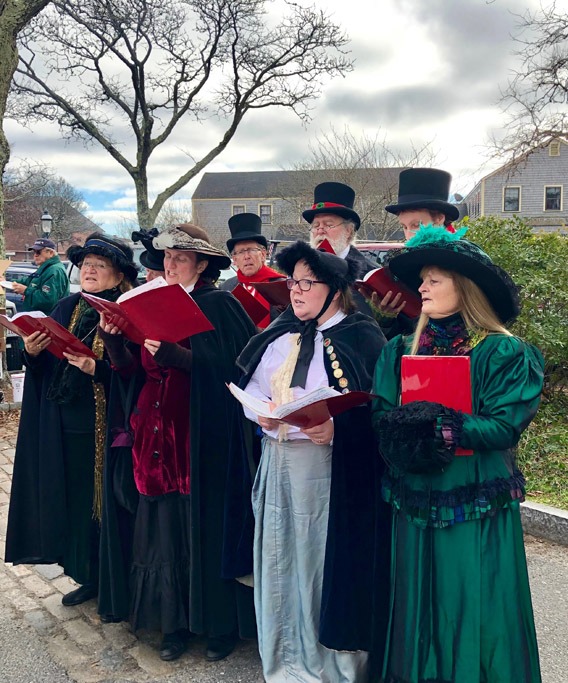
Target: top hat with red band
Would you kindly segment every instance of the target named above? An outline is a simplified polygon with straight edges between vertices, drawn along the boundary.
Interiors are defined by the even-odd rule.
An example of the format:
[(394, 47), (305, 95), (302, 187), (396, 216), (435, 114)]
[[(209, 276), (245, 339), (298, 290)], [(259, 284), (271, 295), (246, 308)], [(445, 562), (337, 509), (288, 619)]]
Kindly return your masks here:
[(303, 212), (302, 216), (308, 223), (312, 223), (316, 215), (321, 214), (331, 214), (340, 216), (345, 219), (351, 221), (355, 224), (355, 230), (358, 230), (360, 226), (360, 217), (353, 209), (355, 194), (354, 190), (350, 187), (342, 183), (334, 182), (325, 182), (316, 186), (314, 192), (314, 203), (311, 208)]

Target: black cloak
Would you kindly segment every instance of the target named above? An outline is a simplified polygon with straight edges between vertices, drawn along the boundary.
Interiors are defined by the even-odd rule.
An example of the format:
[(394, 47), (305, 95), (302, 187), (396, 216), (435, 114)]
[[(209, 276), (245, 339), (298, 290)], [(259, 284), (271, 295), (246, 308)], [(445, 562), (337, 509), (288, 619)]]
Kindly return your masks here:
[[(63, 454), (61, 416), (58, 402), (45, 398), (59, 359), (45, 350), (37, 357), (33, 358), (25, 354), (27, 367), (14, 466), (8, 523), (5, 561), (14, 563), (45, 564), (62, 563), (66, 540), (68, 524), (66, 508), (65, 476)], [(50, 316), (66, 328), (81, 295), (77, 292), (61, 300)], [(110, 366), (107, 360), (96, 361), (95, 380), (108, 388), (111, 373)]]
[[(216, 329), (191, 337), (192, 361), (190, 398), (191, 534), (189, 628), (195, 633), (205, 633), (211, 636), (222, 635), (238, 629), (242, 637), (252, 637), (256, 634), (252, 590), (233, 581), (221, 578), (221, 564), (226, 480), (230, 450), (241, 448), (236, 435), (251, 430), (249, 424), (243, 428), (244, 419), (237, 403), (224, 384), (239, 380), (235, 360), (256, 329), (239, 302), (229, 293), (210, 286), (204, 286), (192, 292), (192, 297)], [(132, 490), (132, 465), (131, 452), (127, 446), (111, 449), (115, 451), (106, 461), (104, 510), (101, 547), (101, 580), (99, 598), (99, 613), (125, 619), (129, 616), (128, 578), (131, 535), (137, 492), (129, 496), (124, 493)], [(123, 388), (122, 397), (116, 395), (114, 382), (110, 405), (115, 428), (125, 428), (124, 409), (116, 409), (116, 402), (123, 402), (129, 386)]]
[[(387, 616), (390, 545), (390, 512), (380, 496), (380, 479), (384, 467), (375, 445), (369, 405), (352, 409), (334, 418), (330, 507), (320, 621), (319, 641), (326, 647), (337, 650), (382, 650)], [(371, 390), (375, 364), (385, 339), (375, 321), (357, 311), (323, 333), (324, 340), (329, 339), (351, 390)], [(227, 512), (224, 564), (225, 576), (240, 576), (252, 572), (252, 555), (254, 527), (250, 498), (252, 481), (250, 463), (240, 452), (241, 461), (231, 463), (231, 479), (228, 483), (231, 492), (226, 499), (233, 505)], [(293, 330), (299, 321), (290, 307), (263, 332), (251, 340), (237, 361), (244, 374), (240, 387), (246, 386), (268, 345), (281, 335)], [(324, 361), (330, 386), (342, 390), (334, 376), (329, 355), (325, 352)]]

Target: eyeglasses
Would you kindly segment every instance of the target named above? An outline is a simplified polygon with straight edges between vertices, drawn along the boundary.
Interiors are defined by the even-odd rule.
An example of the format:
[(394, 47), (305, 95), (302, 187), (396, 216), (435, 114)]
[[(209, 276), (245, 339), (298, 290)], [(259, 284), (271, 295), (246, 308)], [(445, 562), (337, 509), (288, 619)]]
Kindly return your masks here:
[(103, 271), (109, 268), (110, 268), (110, 266), (106, 264), (97, 262), (89, 262), (85, 261), (80, 264), (80, 268), (82, 269), (86, 269), (93, 268), (100, 271)]
[(252, 255), (255, 253), (263, 251), (262, 249), (258, 248), (247, 248), (239, 251), (234, 251), (231, 253), (233, 257), (237, 257), (247, 255)]
[(313, 284), (325, 284), (325, 282), (308, 279), (303, 279), (297, 280), (293, 278), (287, 278), (286, 282), (288, 290), (292, 290), (295, 285), (297, 285), (301, 292), (306, 292), (310, 291)]
[(326, 233), (331, 230), (345, 224), (347, 221), (343, 221), (334, 224), (326, 223), (320, 224), (318, 223), (314, 225), (313, 222), (311, 228), (311, 232), (317, 232), (319, 229)]

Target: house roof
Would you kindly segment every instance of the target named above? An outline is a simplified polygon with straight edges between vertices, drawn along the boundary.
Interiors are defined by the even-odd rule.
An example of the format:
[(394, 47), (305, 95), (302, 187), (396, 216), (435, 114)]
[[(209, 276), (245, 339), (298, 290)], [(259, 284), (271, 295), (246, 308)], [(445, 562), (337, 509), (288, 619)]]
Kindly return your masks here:
[(240, 199), (294, 197), (305, 193), (308, 188), (312, 190), (319, 182), (329, 181), (348, 182), (356, 188), (362, 182), (375, 184), (377, 189), (391, 186), (398, 183), (398, 177), (404, 166), (395, 168), (306, 170), (292, 171), (269, 171), (205, 173), (193, 194), (192, 199)]
[(507, 170), (513, 174), (521, 164), (526, 161), (529, 156), (544, 149), (547, 149), (551, 142), (559, 142), (565, 145), (568, 145), (568, 140), (559, 137), (547, 141), (534, 147), (534, 148), (524, 153), (517, 158), (504, 164), (496, 169), (483, 176), (480, 180), (476, 181), (472, 189), (467, 194), (463, 200), (467, 202), (471, 195), (476, 191), (483, 181), (500, 174)]

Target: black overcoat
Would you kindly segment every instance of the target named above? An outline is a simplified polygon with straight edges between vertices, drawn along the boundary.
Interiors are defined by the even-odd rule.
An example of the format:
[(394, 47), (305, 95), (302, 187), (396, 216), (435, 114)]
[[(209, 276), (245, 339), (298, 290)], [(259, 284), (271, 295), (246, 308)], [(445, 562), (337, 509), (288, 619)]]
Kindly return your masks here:
[[(230, 451), (240, 448), (244, 419), (237, 403), (226, 387), (226, 383), (239, 381), (235, 360), (256, 329), (239, 302), (229, 293), (209, 285), (193, 291), (192, 297), (216, 329), (191, 337), (192, 362), (190, 396), (190, 454), (191, 504), (190, 594), (189, 615), (191, 632), (222, 635), (238, 628), (243, 637), (254, 637), (255, 627), (252, 590), (221, 577), (221, 566), (225, 493)], [(128, 579), (131, 530), (136, 494), (129, 496), (120, 493), (120, 481), (124, 481), (124, 491), (131, 491), (132, 458), (128, 456), (128, 446), (113, 449), (114, 453), (106, 460), (104, 510), (101, 547), (101, 581), (98, 612), (127, 620), (129, 611)], [(125, 398), (116, 396), (115, 381), (110, 405), (113, 410), (114, 428), (123, 429), (125, 415), (114, 403)], [(243, 428), (250, 433), (250, 424)]]
[[(330, 495), (330, 511), (326, 550), (319, 637), (322, 644), (336, 650), (374, 650), (381, 648), (386, 626), (390, 548), (390, 512), (380, 496), (379, 481), (384, 467), (375, 445), (369, 406), (361, 406), (334, 418), (334, 437), (332, 455), (332, 477)], [(385, 340), (376, 322), (358, 311), (323, 333), (325, 339), (329, 338), (350, 389), (371, 391), (375, 363)], [(226, 575), (243, 575), (252, 571), (252, 552), (254, 528), (250, 499), (251, 477), (249, 463), (242, 456), (240, 462), (231, 465), (233, 494), (227, 498), (234, 503), (226, 529), (224, 568)], [(246, 386), (268, 345), (281, 335), (293, 330), (298, 321), (290, 307), (263, 332), (252, 339), (238, 359), (238, 363), (244, 374), (240, 386)], [(341, 391), (326, 352), (325, 364), (330, 386)]]
[[(62, 444), (62, 430), (59, 404), (46, 398), (51, 381), (58, 359), (46, 350), (34, 359), (25, 353), (27, 367), (14, 465), (6, 542), (6, 562), (38, 564), (62, 563), (67, 534), (67, 524), (65, 478)], [(61, 300), (50, 315), (63, 326), (68, 327), (74, 309), (81, 295), (77, 292)], [(110, 366), (107, 360), (96, 361), (95, 379), (107, 388), (110, 382)]]

